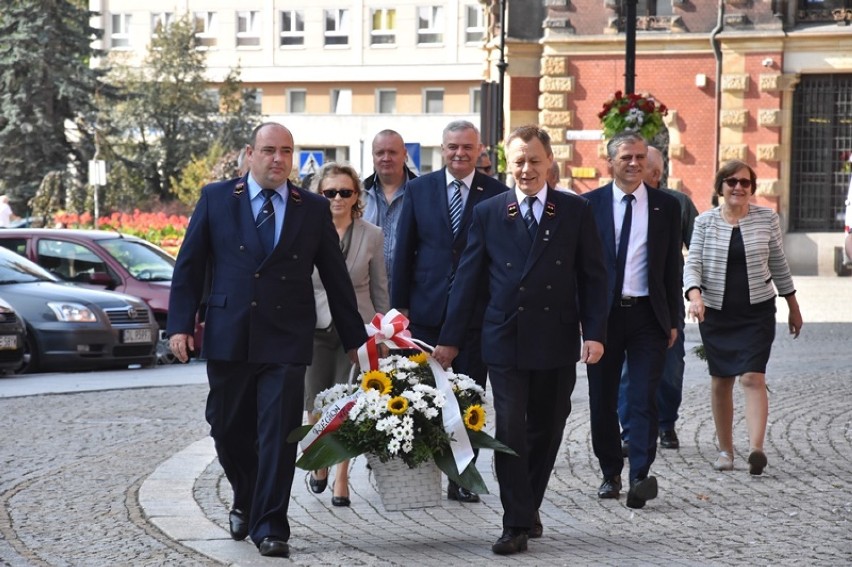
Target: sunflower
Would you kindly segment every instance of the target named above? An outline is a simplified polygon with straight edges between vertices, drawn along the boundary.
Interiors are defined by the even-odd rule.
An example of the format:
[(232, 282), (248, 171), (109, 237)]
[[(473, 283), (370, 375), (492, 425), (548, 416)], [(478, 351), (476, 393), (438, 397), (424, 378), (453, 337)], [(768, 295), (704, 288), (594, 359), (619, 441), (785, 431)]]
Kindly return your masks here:
[(485, 412), (481, 405), (475, 404), (470, 406), (465, 410), (464, 421), (467, 428), (474, 431), (479, 431), (485, 426)]
[(365, 372), (361, 385), (361, 388), (365, 391), (372, 389), (377, 390), (382, 396), (390, 393), (392, 388), (392, 384), (390, 379), (386, 373), (376, 370)]
[(423, 365), (426, 364), (429, 355), (425, 352), (421, 352), (408, 357), (409, 360), (419, 365)]
[(408, 400), (401, 396), (397, 396), (390, 399), (387, 405), (388, 409), (392, 414), (399, 415), (403, 414), (407, 411), (409, 404)]

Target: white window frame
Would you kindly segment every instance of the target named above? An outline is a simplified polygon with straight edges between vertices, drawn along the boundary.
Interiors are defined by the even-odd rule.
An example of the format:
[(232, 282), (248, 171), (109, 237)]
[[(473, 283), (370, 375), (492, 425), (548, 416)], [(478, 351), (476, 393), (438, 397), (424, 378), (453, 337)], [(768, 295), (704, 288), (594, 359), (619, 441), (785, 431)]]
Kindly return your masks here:
[(111, 18), (110, 45), (110, 49), (123, 49), (121, 50), (131, 49), (131, 35), (130, 31), (132, 16), (128, 13), (114, 13)]
[[(239, 49), (244, 47), (255, 48), (260, 47), (261, 43), (260, 22), (260, 11), (237, 11), (236, 16), (236, 45)], [(241, 26), (245, 26), (246, 30), (240, 31)]]
[(444, 7), (440, 5), (430, 5), (417, 7), (417, 39), (418, 45), (439, 45), (443, 43), (444, 39), (445, 18), (444, 13)]
[(481, 113), (482, 105), (482, 91), (481, 87), (471, 87), (469, 91), (470, 95), (470, 113), (479, 115)]
[[(304, 47), (305, 35), (304, 29), (305, 25), (304, 18), (304, 13), (300, 10), (280, 10), (279, 23), (280, 23), (279, 42), (279, 48)], [(285, 29), (285, 15), (289, 15), (290, 27), (296, 29)]]
[[(287, 99), (287, 114), (305, 114), (307, 111), (307, 89), (286, 89)], [(301, 109), (296, 109), (296, 99), (300, 99), (301, 105)], [(299, 95), (295, 100), (294, 95)]]
[[(372, 47), (383, 46), (394, 46), (396, 42), (396, 25), (397, 21), (396, 8), (375, 8), (371, 10), (370, 26), (371, 24), (370, 37), (370, 43)], [(378, 27), (376, 27), (378, 17)]]
[[(396, 110), (397, 106), (396, 103), (397, 89), (389, 89), (383, 88), (381, 89), (376, 89), (376, 114), (396, 114)], [(392, 95), (393, 99), (393, 108), (388, 111), (383, 111), (383, 100), (385, 95)]]
[(158, 30), (167, 29), (175, 22), (175, 16), (174, 12), (160, 11), (162, 12), (152, 12), (151, 17), (151, 36), (155, 38), (159, 36)]
[[(324, 47), (349, 47), (350, 10), (346, 8), (340, 9), (328, 9), (324, 10)], [(329, 21), (333, 21), (334, 29), (328, 29)]]
[[(423, 102), (422, 111), (425, 114), (444, 114), (444, 106), (445, 90), (442, 88), (424, 88), (422, 92), (422, 98)], [(434, 111), (430, 109), (430, 95), (434, 95), (439, 93), (440, 97), (440, 110)], [(433, 102), (433, 103), (438, 102), (436, 98)]]
[(465, 26), (464, 33), (465, 43), (469, 44), (481, 42), (485, 36), (485, 14), (482, 4), (466, 4), (464, 7), (465, 11), (464, 22)]
[(352, 114), (352, 89), (346, 88), (336, 88), (330, 90), (330, 112), (333, 114), (344, 115), (348, 115)]
[(198, 49), (204, 49), (215, 48), (218, 43), (216, 29), (218, 26), (218, 19), (217, 12), (211, 11), (196, 11), (193, 15), (193, 21), (196, 29), (195, 36), (198, 42)]

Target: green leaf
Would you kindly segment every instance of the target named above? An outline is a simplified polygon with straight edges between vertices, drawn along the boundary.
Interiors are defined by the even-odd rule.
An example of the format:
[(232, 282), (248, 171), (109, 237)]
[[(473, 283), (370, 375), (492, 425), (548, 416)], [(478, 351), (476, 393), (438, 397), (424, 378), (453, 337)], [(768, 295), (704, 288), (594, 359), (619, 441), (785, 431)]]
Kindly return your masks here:
[(287, 440), (288, 443), (293, 443), (301, 441), (307, 434), (313, 426), (310, 424), (301, 426), (294, 430), (288, 435)]
[(483, 431), (475, 431), (467, 429), (467, 432), (473, 447), (480, 449), (489, 449), (500, 452), (506, 453), (512, 455), (517, 456), (516, 452), (507, 446), (503, 444)]
[(296, 466), (305, 470), (316, 470), (332, 466), (346, 460), (354, 458), (360, 454), (358, 450), (350, 449), (336, 437), (334, 433), (329, 433), (317, 439), (301, 457), (296, 463)]
[(476, 468), (475, 463), (471, 462), (462, 474), (459, 474), (455, 461), (450, 450), (433, 456), (436, 464), (447, 477), (459, 485), (477, 494), (488, 494), (489, 492), (481, 476)]

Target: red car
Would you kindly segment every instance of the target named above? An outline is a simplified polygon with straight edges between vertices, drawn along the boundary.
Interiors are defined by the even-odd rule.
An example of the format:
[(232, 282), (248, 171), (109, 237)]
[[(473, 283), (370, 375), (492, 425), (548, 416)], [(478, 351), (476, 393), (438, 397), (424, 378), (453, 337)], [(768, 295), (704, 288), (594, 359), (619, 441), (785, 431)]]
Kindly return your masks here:
[[(140, 238), (109, 231), (94, 230), (25, 228), (21, 229), (0, 229), (0, 245), (29, 259), (61, 279), (86, 287), (120, 292), (143, 299), (150, 307), (160, 328), (160, 339), (157, 350), (158, 360), (162, 363), (169, 363), (175, 360), (169, 349), (165, 335), (170, 289), (175, 259), (160, 248)], [(201, 338), (199, 329), (197, 340)]]

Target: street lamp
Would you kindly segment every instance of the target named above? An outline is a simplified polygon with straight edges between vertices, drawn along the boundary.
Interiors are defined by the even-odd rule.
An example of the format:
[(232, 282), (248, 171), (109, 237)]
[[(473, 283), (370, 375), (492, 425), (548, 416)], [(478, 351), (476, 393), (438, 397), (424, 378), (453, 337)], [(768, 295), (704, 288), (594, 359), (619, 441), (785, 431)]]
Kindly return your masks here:
[(625, 28), (626, 37), (625, 70), (625, 94), (634, 94), (635, 88), (636, 29), (637, 7), (637, 0), (624, 0), (626, 5)]

